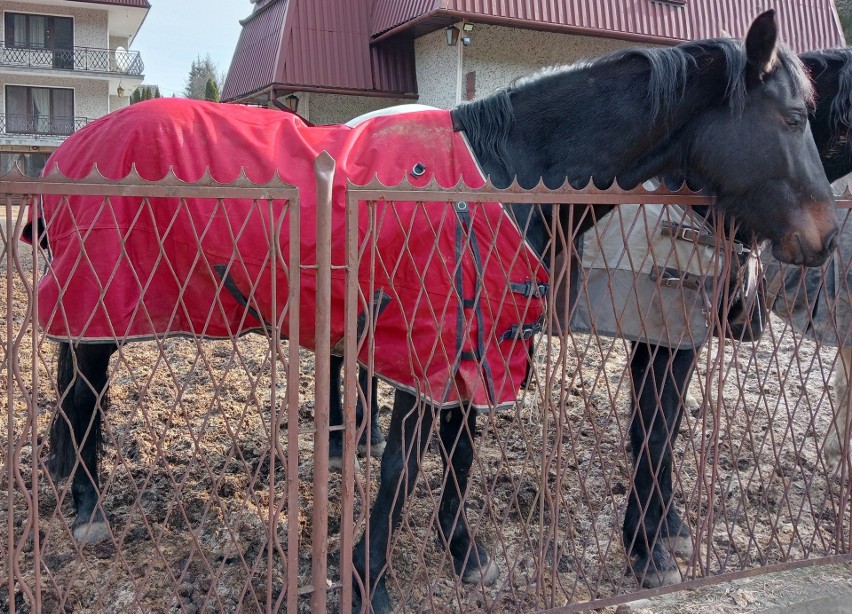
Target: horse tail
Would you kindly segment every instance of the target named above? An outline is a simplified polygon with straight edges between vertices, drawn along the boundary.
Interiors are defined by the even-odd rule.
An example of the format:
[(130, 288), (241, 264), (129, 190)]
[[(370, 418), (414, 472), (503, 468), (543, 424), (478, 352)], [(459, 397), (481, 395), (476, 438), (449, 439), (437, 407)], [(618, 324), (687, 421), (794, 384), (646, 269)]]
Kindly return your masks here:
[[(60, 341), (57, 354), (57, 392), (59, 400), (59, 406), (52, 420), (50, 432), (50, 454), (47, 466), (55, 479), (61, 479), (69, 476), (73, 471), (85, 441), (93, 442), (99, 454), (102, 439), (101, 426), (101, 413), (98, 409), (98, 398), (100, 398), (100, 406), (105, 409), (108, 404), (107, 389), (104, 379), (91, 371), (92, 365), (96, 367), (101, 365), (94, 354), (90, 357), (77, 353), (75, 361), (75, 351), (70, 343)], [(99, 386), (103, 386), (103, 390), (93, 390)], [(104, 362), (103, 372), (105, 376), (106, 370)]]

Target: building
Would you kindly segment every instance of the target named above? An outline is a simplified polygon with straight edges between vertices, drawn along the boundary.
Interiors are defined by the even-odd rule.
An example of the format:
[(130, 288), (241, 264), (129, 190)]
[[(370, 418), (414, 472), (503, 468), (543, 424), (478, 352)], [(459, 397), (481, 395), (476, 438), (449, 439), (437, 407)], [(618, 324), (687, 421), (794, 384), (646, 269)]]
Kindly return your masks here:
[(413, 101), (443, 108), (487, 94), (517, 78), (544, 66), (569, 63), (630, 45), (665, 45), (722, 35), (742, 36), (756, 13), (769, 7), (777, 8), (782, 39), (798, 51), (845, 45), (833, 0), (769, 0), (760, 3), (735, 0), (637, 0), (627, 3), (620, 0), (506, 0), (502, 1), (464, 0), (253, 0), (253, 12), (242, 22), (243, 30), (222, 93), (222, 101), (293, 106), (313, 123), (335, 123), (381, 107)]
[(27, 173), (33, 175), (40, 173), (48, 156), (67, 136), (87, 123), (129, 103), (129, 95), (142, 83), (144, 67), (140, 54), (130, 47), (150, 8), (149, 0), (16, 0), (12, 2), (0, 1), (4, 22), (3, 42), (0, 46), (0, 172), (6, 172), (16, 162), (22, 163)]

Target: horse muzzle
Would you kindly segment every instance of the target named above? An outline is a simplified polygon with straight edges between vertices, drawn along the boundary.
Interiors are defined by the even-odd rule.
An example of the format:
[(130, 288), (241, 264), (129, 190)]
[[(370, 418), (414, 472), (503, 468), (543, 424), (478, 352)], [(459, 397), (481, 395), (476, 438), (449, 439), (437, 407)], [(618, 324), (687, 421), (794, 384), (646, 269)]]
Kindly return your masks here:
[(813, 267), (818, 267), (825, 263), (836, 247), (838, 234), (838, 228), (836, 224), (831, 229), (816, 241), (809, 240), (805, 233), (797, 231), (789, 234), (780, 241), (772, 244), (772, 253), (775, 258), (783, 263)]

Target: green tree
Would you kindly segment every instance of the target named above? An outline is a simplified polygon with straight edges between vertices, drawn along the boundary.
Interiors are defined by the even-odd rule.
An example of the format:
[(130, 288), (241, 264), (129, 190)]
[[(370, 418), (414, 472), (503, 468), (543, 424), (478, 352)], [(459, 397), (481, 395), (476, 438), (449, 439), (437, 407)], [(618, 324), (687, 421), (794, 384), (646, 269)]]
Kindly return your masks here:
[(212, 79), (220, 90), (223, 79), (218, 70), (217, 66), (212, 60), (208, 53), (203, 59), (200, 55), (193, 62), (187, 80), (184, 93), (187, 98), (192, 98), (201, 100), (206, 99), (207, 87), (208, 80)]
[(212, 77), (207, 80), (205, 91), (205, 100), (216, 102), (219, 102), (220, 98), (219, 88), (216, 82)]
[(156, 98), (161, 98), (161, 94), (157, 85), (142, 85), (135, 90), (131, 95), (131, 104), (145, 100)]

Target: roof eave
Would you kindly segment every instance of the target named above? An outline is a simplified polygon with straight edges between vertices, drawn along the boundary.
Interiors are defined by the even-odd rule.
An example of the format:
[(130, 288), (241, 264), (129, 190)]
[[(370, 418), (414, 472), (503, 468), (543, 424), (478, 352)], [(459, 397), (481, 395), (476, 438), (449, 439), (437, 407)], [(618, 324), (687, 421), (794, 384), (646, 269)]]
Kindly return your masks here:
[(409, 31), (427, 21), (446, 16), (446, 24), (430, 28), (430, 31), (435, 31), (446, 25), (450, 25), (464, 19), (473, 20), (478, 23), (502, 26), (520, 29), (584, 35), (616, 39), (634, 42), (668, 45), (684, 43), (685, 39), (631, 33), (607, 30), (597, 28), (538, 22), (522, 19), (487, 15), (442, 9), (438, 9), (420, 15), (415, 18), (379, 34), (372, 39), (370, 43), (377, 43)]
[(400, 92), (332, 87), (319, 86), (306, 84), (284, 83), (275, 83), (228, 99), (222, 99), (222, 102), (231, 103), (247, 102), (262, 95), (271, 93), (279, 90), (285, 92), (310, 92), (310, 93), (373, 97), (409, 99), (417, 99), (418, 95), (416, 92)]

